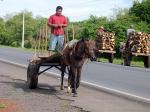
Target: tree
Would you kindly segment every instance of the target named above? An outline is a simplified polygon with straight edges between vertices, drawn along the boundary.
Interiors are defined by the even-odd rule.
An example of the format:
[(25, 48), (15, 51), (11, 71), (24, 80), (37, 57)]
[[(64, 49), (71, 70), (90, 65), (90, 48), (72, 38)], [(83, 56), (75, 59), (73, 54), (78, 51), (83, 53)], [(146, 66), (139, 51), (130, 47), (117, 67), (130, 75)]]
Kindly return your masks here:
[(150, 25), (150, 0), (143, 0), (142, 2), (136, 1), (134, 1), (133, 7), (130, 8), (130, 14), (133, 15), (134, 15), (140, 18), (141, 21), (145, 21), (149, 23)]
[(6, 36), (5, 23), (3, 19), (4, 18), (0, 18), (0, 44), (4, 44), (6, 41), (6, 37), (4, 36)]
[[(4, 21), (1, 17), (0, 20), (0, 43), (6, 45), (11, 45), (16, 47), (21, 45), (22, 33), (22, 20), (23, 12), (22, 12), (20, 13), (19, 13), (13, 16), (9, 14), (8, 14), (4, 17)], [(38, 17), (34, 18), (31, 12), (25, 11), (24, 10), (25, 20), (25, 40), (27, 45), (29, 45), (31, 40), (32, 40), (32, 37), (36, 35), (36, 33), (40, 26), (42, 26), (42, 24), (46, 24), (47, 19), (46, 19), (42, 17)]]

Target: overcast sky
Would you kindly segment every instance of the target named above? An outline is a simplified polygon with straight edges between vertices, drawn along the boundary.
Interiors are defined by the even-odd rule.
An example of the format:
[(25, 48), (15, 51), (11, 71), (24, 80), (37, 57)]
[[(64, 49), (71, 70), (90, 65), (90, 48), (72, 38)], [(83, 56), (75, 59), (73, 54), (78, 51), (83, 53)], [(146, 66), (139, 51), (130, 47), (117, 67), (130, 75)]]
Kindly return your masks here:
[(68, 17), (72, 21), (80, 21), (88, 18), (90, 16), (88, 15), (104, 16), (111, 17), (113, 14), (113, 9), (116, 8), (128, 8), (132, 6), (133, 2), (133, 0), (2, 0), (4, 1), (0, 1), (0, 16), (3, 16), (7, 14), (12, 13), (14, 14), (23, 10), (33, 11), (34, 16), (39, 15), (44, 17), (48, 17), (52, 14), (56, 12), (55, 11), (56, 6), (60, 5), (63, 6), (64, 10), (63, 9), (63, 14)]

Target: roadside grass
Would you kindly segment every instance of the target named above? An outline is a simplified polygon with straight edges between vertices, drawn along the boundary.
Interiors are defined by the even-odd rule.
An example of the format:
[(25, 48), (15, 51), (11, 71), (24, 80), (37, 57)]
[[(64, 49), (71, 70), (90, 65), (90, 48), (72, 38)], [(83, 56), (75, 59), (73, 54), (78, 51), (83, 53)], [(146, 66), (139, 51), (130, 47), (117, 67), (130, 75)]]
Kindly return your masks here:
[(15, 47), (10, 46), (0, 45), (0, 48), (12, 48), (24, 51), (32, 52), (35, 51), (31, 48), (27, 48)]
[[(144, 62), (140, 60), (138, 61), (137, 59), (133, 58), (133, 60), (131, 62), (131, 66), (136, 67), (144, 68)], [(117, 58), (114, 58), (113, 64), (121, 65), (121, 59)], [(108, 59), (104, 58), (98, 58), (98, 61), (105, 63), (108, 63)]]
[(2, 109), (6, 108), (6, 105), (4, 104), (0, 104), (0, 109)]

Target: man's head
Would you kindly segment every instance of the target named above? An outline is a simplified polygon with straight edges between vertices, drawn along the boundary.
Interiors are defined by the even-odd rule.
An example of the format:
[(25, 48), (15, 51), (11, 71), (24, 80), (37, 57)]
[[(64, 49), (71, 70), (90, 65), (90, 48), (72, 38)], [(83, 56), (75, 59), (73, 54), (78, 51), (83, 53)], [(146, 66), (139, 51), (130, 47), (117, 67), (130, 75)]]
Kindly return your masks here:
[(130, 28), (134, 28), (134, 25), (130, 25)]
[(104, 29), (104, 27), (102, 26), (99, 28)]
[(57, 15), (61, 15), (62, 14), (62, 10), (63, 10), (62, 6), (57, 6), (56, 9), (56, 13)]

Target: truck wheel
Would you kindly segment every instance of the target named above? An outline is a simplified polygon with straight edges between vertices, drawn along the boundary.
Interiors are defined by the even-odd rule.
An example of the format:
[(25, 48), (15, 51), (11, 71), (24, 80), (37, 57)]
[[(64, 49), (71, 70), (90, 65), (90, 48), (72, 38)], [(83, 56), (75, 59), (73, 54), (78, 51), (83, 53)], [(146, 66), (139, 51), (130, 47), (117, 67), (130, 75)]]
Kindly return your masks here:
[(110, 53), (108, 59), (109, 63), (113, 63), (114, 58), (114, 54), (112, 53), (111, 55)]
[(144, 56), (144, 67), (146, 68), (150, 68), (150, 56), (146, 56), (145, 58)]

